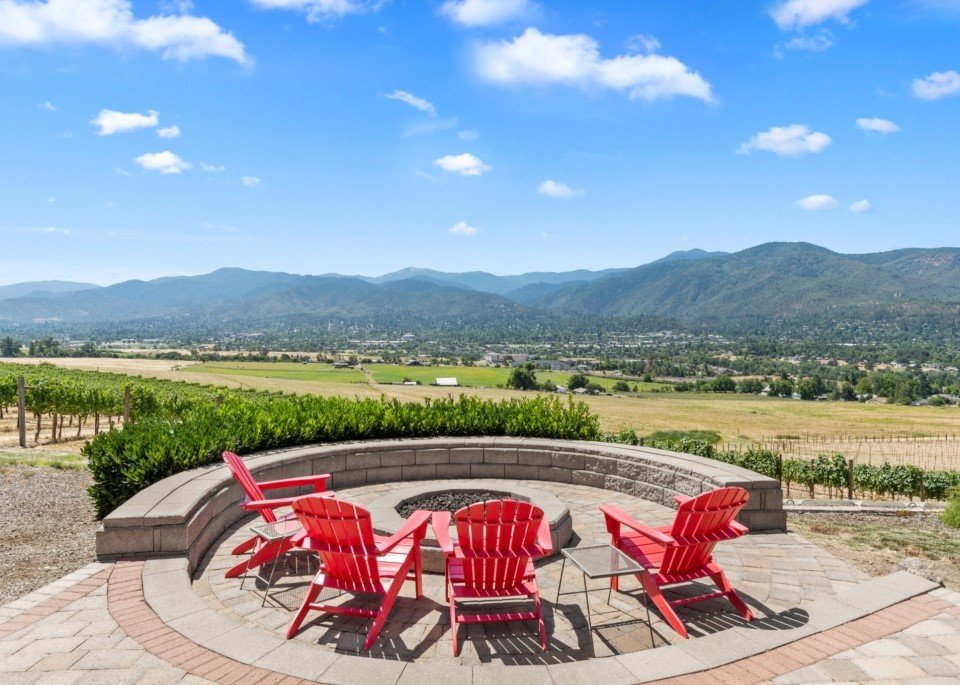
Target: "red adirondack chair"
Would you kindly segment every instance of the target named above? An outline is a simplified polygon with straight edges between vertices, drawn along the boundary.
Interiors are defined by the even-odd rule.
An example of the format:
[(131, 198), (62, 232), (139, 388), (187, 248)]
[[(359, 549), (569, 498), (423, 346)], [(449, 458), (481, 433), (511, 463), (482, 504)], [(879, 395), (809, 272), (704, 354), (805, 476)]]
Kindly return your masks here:
[[(309, 611), (313, 611), (374, 619), (363, 648), (370, 649), (386, 620), (404, 582), (409, 578), (415, 580), (416, 598), (422, 598), (422, 577), (420, 544), (426, 533), (430, 512), (417, 510), (399, 531), (388, 537), (374, 534), (369, 511), (358, 505), (320, 495), (307, 495), (294, 500), (292, 507), (306, 532), (300, 544), (303, 548), (317, 551), (321, 558), (321, 569), (312, 582), (302, 604), (287, 631), (287, 639), (295, 635)], [(331, 606), (315, 604), (316, 597), (326, 587), (354, 594), (373, 593), (383, 597), (377, 610), (345, 606)]]
[[(606, 527), (612, 538), (612, 544), (639, 562), (647, 571), (637, 575), (646, 593), (672, 628), (683, 637), (687, 638), (687, 630), (674, 610), (675, 607), (725, 596), (745, 620), (753, 620), (752, 613), (730, 584), (722, 570), (713, 560), (712, 553), (717, 542), (738, 538), (748, 532), (747, 528), (733, 520), (750, 497), (746, 490), (736, 487), (726, 487), (691, 497), (679, 494), (675, 499), (679, 506), (673, 524), (657, 528), (649, 527), (639, 522), (614, 505), (603, 505), (599, 508), (605, 515)], [(661, 588), (698, 579), (708, 577), (720, 588), (718, 592), (669, 601), (664, 597)], [(612, 577), (611, 588), (618, 591), (618, 578)], [(623, 533), (620, 527), (627, 527), (628, 531)]]
[[(552, 548), (549, 524), (541, 509), (529, 503), (506, 499), (475, 503), (456, 512), (454, 519), (458, 540), (455, 545), (449, 534), (450, 513), (434, 512), (432, 524), (436, 538), (445, 556), (446, 593), (449, 604), (454, 655), (459, 655), (458, 625), (491, 622), (537, 621), (542, 650), (547, 651), (547, 637), (533, 562), (533, 558), (548, 554)], [(494, 611), (482, 613), (458, 614), (457, 603), (473, 600), (514, 600), (518, 598), (532, 599), (535, 605), (531, 611)]]
[[(279, 516), (275, 513), (274, 509), (290, 506), (295, 497), (267, 499), (263, 491), (302, 486), (313, 486), (314, 492), (333, 497), (333, 493), (325, 490), (330, 475), (326, 474), (270, 481), (257, 482), (241, 458), (232, 452), (225, 451), (222, 456), (228, 468), (236, 481), (244, 491), (246, 499), (242, 506), (249, 511), (257, 511), (265, 523), (274, 523), (284, 520), (292, 520), (297, 517), (292, 512)], [(243, 575), (248, 571), (281, 556), (298, 543), (303, 534), (299, 533), (291, 537), (274, 541), (267, 541), (257, 535), (252, 536), (232, 550), (232, 555), (251, 554), (248, 558), (228, 570), (224, 577), (233, 578)]]

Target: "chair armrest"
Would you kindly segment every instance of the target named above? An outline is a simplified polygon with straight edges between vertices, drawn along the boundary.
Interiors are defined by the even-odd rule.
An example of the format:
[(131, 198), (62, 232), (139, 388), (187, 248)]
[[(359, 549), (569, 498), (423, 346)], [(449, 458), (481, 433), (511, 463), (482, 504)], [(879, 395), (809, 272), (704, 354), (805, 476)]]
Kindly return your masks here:
[(676, 494), (674, 498), (675, 503), (679, 506), (693, 498), (691, 496), (683, 494)]
[(431, 516), (431, 525), (438, 543), (444, 555), (451, 555), (454, 551), (454, 547), (449, 530), (449, 525), (451, 517), (450, 512), (433, 512)]
[(546, 518), (543, 518), (539, 527), (537, 537), (539, 547), (542, 549), (542, 554), (547, 555), (551, 553), (553, 549), (552, 540), (550, 531), (549, 522)]
[(610, 522), (625, 526), (642, 535), (664, 546), (672, 544), (675, 542), (674, 538), (660, 531), (654, 529), (641, 523), (632, 517), (615, 505), (601, 505), (599, 508), (604, 514), (608, 522), (608, 530), (611, 530)]
[(422, 539), (426, 531), (426, 529), (431, 517), (431, 512), (423, 510), (417, 510), (408, 518), (404, 526), (392, 536), (385, 541), (376, 545), (377, 553), (381, 555), (388, 552), (405, 539), (415, 535), (416, 541)]
[(266, 490), (292, 487), (309, 486), (313, 486), (315, 494), (325, 490), (327, 482), (330, 478), (330, 474), (320, 474), (316, 475), (260, 482), (258, 484), (261, 489)]
[(243, 509), (249, 511), (256, 511), (269, 510), (286, 507), (290, 507), (297, 498), (297, 496), (282, 498), (267, 500), (254, 500), (245, 502), (241, 504)]
[(743, 535), (749, 532), (749, 529), (745, 526), (736, 521), (731, 521), (729, 525), (735, 531), (740, 535)]

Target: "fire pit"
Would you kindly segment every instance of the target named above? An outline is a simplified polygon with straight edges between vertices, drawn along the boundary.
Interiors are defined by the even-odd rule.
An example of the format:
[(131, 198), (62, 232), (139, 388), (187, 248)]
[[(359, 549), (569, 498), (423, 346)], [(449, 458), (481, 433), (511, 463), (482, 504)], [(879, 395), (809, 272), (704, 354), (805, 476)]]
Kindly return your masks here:
[[(382, 496), (370, 509), (377, 533), (384, 535), (392, 534), (401, 528), (406, 518), (417, 509), (454, 512), (472, 503), (492, 499), (514, 499), (533, 503), (542, 509), (549, 523), (553, 548), (552, 556), (568, 543), (572, 535), (572, 522), (569, 511), (556, 497), (545, 491), (508, 481), (471, 480), (465, 483), (452, 483), (439, 481), (425, 482), (419, 485), (395, 490)], [(431, 529), (428, 529), (427, 538), (423, 541), (422, 556), (424, 572), (443, 573), (443, 558)], [(456, 540), (456, 531), (451, 527), (451, 536)]]

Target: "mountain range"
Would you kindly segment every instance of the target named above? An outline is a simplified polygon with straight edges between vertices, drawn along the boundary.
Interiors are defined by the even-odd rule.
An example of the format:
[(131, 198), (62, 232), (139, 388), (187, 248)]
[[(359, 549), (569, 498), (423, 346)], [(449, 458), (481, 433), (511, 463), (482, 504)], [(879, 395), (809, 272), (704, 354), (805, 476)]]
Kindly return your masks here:
[(722, 328), (746, 319), (769, 318), (788, 319), (867, 307), (874, 311), (894, 311), (907, 305), (960, 303), (960, 248), (916, 248), (869, 254), (842, 254), (808, 243), (768, 243), (737, 252), (683, 251), (635, 268), (598, 271), (536, 272), (501, 277), (484, 272), (454, 273), (412, 268), (377, 277), (331, 275), (314, 276), (225, 268), (200, 276), (162, 278), (150, 281), (131, 280), (105, 287), (56, 281), (0, 286), (0, 325), (56, 320), (62, 323), (124, 322), (154, 318), (216, 322), (230, 326), (281, 320), (289, 324), (326, 317), (346, 321), (384, 319), (442, 322), (447, 326), (527, 320), (546, 321), (553, 317), (659, 317), (683, 323)]

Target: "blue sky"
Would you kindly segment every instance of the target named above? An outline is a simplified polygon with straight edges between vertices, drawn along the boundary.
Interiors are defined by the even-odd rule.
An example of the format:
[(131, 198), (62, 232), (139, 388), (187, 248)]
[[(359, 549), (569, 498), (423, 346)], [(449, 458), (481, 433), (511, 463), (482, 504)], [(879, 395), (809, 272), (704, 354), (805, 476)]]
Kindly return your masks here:
[(867, 252), (911, 246), (957, 245), (960, 222), (960, 0), (735, 0), (582, 2), (513, 0), (270, 0), (129, 2), (125, 0), (0, 0), (0, 283), (55, 278), (98, 282), (206, 272), (222, 266), (314, 273), (378, 274), (408, 266), (501, 273), (635, 266), (680, 249), (735, 250), (771, 240), (806, 240), (843, 252)]

